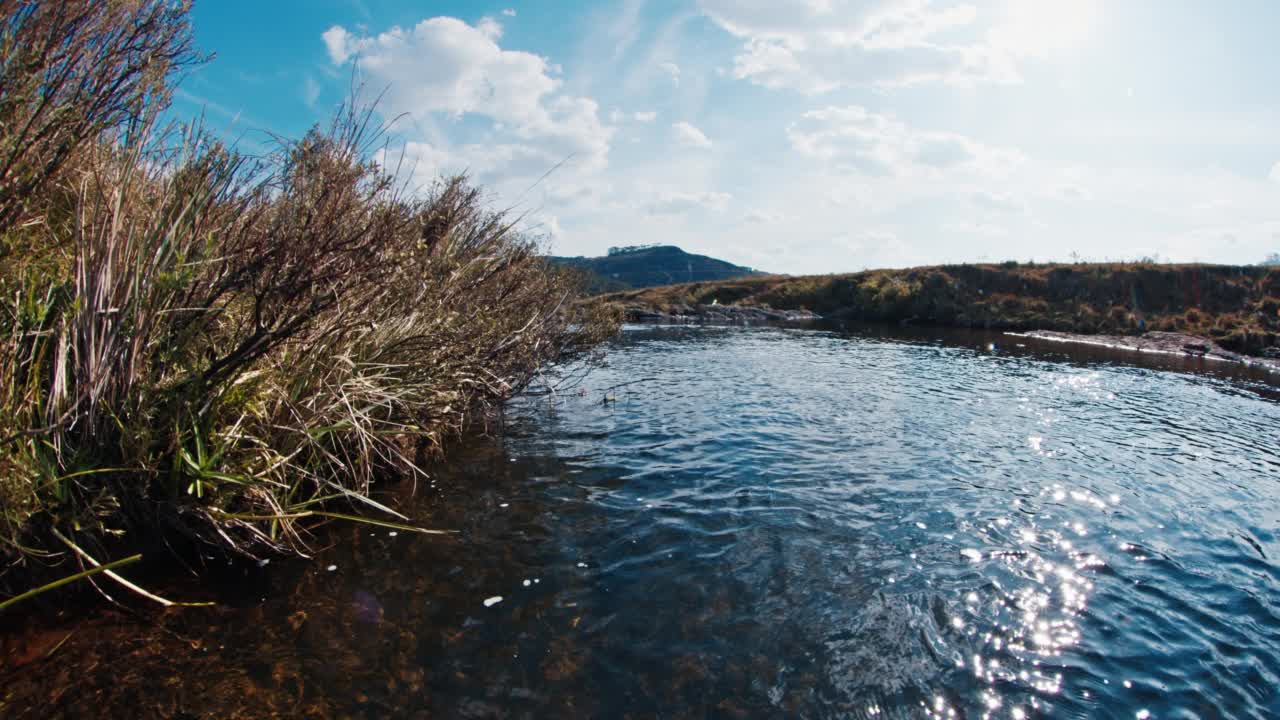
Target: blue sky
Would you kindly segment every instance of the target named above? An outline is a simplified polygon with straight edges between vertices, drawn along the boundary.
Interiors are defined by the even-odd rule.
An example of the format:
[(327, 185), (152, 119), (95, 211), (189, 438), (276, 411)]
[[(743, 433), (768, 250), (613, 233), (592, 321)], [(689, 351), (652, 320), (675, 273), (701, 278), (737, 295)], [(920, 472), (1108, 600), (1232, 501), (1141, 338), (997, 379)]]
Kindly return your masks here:
[(815, 273), (957, 261), (1124, 259), (1153, 256), (1172, 261), (1255, 262), (1280, 249), (1280, 83), (1275, 82), (1274, 28), (1280, 27), (1280, 3), (1258, 0), (1209, 3), (1190, 0), (1001, 0), (973, 2), (930, 0), (624, 0), (617, 2), (412, 2), (408, 0), (313, 0), (309, 2), (202, 0), (193, 12), (197, 42), (218, 57), (183, 80), (177, 106), (238, 137), (246, 151), (265, 147), (271, 133), (294, 137), (327, 117), (356, 81), (384, 96), (379, 107), (413, 184), (426, 187), (437, 174), (466, 171), (487, 188), (494, 205), (511, 209), (558, 254), (601, 254), (612, 245), (670, 243), (772, 272)]

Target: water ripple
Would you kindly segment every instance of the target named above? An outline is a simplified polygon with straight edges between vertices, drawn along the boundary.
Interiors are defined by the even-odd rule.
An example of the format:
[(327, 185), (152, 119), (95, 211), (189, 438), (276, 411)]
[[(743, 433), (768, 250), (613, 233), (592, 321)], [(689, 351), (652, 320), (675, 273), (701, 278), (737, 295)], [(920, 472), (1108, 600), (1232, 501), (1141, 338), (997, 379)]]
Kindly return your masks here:
[[(1159, 367), (1120, 364), (1114, 356), (1004, 347), (999, 336), (880, 329), (854, 335), (774, 329), (644, 328), (628, 331), (577, 394), (527, 398), (512, 405), (504, 434), (460, 448), (405, 507), (427, 525), (459, 529), (455, 537), (420, 539), (336, 525), (334, 542), (317, 542), (316, 566), (277, 574), (260, 607), (224, 612), (217, 620), (181, 613), (90, 645), (99, 630), (76, 632), (35, 674), (6, 676), (6, 710), (29, 706), (56, 717), (128, 714), (137, 698), (176, 697), (170, 717), (195, 704), (220, 716), (286, 715), (480, 717), (1077, 718), (1276, 717), (1280, 701), (1280, 394), (1247, 375), (1179, 373), (1173, 359), (1155, 359)], [(603, 389), (641, 377), (661, 378), (618, 389), (602, 404)], [(45, 689), (48, 677), (73, 686)]]
[[(761, 686), (760, 707), (793, 707), (815, 716), (1117, 717), (1194, 715), (1229, 708), (1232, 715), (1262, 717), (1279, 708), (1274, 688), (1280, 672), (1277, 554), (1280, 409), (1234, 380), (1127, 366), (1052, 362), (1033, 355), (1003, 356), (970, 347), (779, 331), (649, 330), (629, 336), (594, 382), (600, 387), (651, 373), (670, 380), (636, 388), (612, 408), (572, 407), (557, 433), (609, 424), (603, 455), (626, 476), (622, 492), (664, 503), (659, 514), (636, 516), (610, 530), (622, 538), (611, 571), (610, 607), (623, 607), (638, 594), (671, 598), (644, 621), (645, 636), (631, 639), (657, 657), (673, 644), (691, 644), (730, 663), (767, 647), (772, 681)], [(665, 619), (692, 613), (700, 619), (693, 627)], [(807, 677), (799, 702), (792, 680)], [(655, 668), (628, 667), (629, 672), (659, 673)], [(690, 598), (688, 583), (706, 588)]]

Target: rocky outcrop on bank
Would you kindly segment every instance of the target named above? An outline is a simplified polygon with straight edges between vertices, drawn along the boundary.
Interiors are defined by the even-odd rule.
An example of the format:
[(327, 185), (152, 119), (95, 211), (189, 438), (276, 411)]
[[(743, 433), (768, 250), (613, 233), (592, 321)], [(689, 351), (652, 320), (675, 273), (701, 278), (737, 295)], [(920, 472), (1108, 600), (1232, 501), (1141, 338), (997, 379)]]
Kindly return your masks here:
[(1209, 338), (1173, 332), (1150, 332), (1140, 335), (1085, 335), (1077, 333), (1054, 331), (1032, 331), (1023, 333), (1007, 333), (1014, 336), (1067, 344), (1086, 345), (1138, 352), (1193, 357), (1263, 368), (1272, 372), (1280, 373), (1280, 352), (1271, 352), (1262, 357), (1245, 355), (1225, 349)]
[(659, 309), (651, 306), (629, 306), (625, 308), (625, 317), (627, 322), (650, 323), (731, 324), (799, 323), (818, 320), (822, 317), (808, 310), (776, 310), (768, 307), (712, 304), (680, 304)]

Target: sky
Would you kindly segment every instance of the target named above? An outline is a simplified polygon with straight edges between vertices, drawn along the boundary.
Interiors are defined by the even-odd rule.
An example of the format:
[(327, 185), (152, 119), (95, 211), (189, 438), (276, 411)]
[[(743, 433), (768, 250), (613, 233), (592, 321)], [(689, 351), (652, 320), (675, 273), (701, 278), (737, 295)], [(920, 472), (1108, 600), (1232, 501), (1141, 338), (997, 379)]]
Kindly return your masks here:
[(1154, 259), (1181, 262), (1255, 263), (1280, 249), (1280, 61), (1274, 50), (1280, 3), (1264, 0), (1211, 3), (1198, 0), (679, 0), (432, 2), (408, 0), (198, 0), (192, 17), (198, 46), (216, 57), (183, 78), (174, 109), (197, 114), (248, 152), (261, 152), (275, 136), (298, 137), (354, 93), (371, 102), (388, 128), (388, 160), (413, 188), (426, 189), (439, 175), (464, 172), (484, 188), (493, 207), (511, 211), (557, 255), (601, 255), (611, 246), (666, 243), (774, 273), (826, 273), (949, 262)]

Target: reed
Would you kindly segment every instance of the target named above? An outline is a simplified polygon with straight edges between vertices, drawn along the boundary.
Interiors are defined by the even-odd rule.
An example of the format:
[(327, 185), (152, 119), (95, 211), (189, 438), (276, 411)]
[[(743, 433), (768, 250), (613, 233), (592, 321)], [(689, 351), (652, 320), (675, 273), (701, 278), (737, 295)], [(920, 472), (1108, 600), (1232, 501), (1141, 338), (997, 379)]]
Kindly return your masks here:
[[(82, 570), (59, 537), (98, 556), (160, 544), (215, 554), (306, 553), (306, 523), (317, 518), (365, 518), (399, 527), (408, 520), (369, 496), (378, 479), (422, 476), (422, 459), (440, 452), (448, 438), (522, 389), (547, 365), (583, 358), (617, 329), (617, 318), (604, 308), (578, 303), (579, 279), (549, 266), (510, 214), (488, 208), (483, 193), (463, 177), (441, 178), (431, 189), (408, 189), (382, 160), (389, 152), (371, 109), (345, 105), (329, 123), (263, 157), (246, 158), (194, 124), (160, 125), (172, 69), (193, 60), (185, 7), (161, 0), (51, 4), (0, 0), (5, 29), (0, 46), (0, 145), (12, 162), (1, 166), (0, 269), (0, 554), (7, 561), (0, 582), (15, 587), (42, 573)], [(29, 90), (58, 70), (45, 63), (64, 63), (91, 77), (76, 88), (124, 76), (111, 114), (81, 107), (91, 96), (69, 91), (49, 99)], [(79, 55), (123, 33), (132, 28), (128, 47), (149, 49), (136, 69), (133, 50), (83, 64)], [(63, 142), (52, 150), (14, 151), (42, 121)], [(49, 118), (98, 117), (65, 129)], [(41, 41), (58, 49), (41, 55), (31, 49)]]

